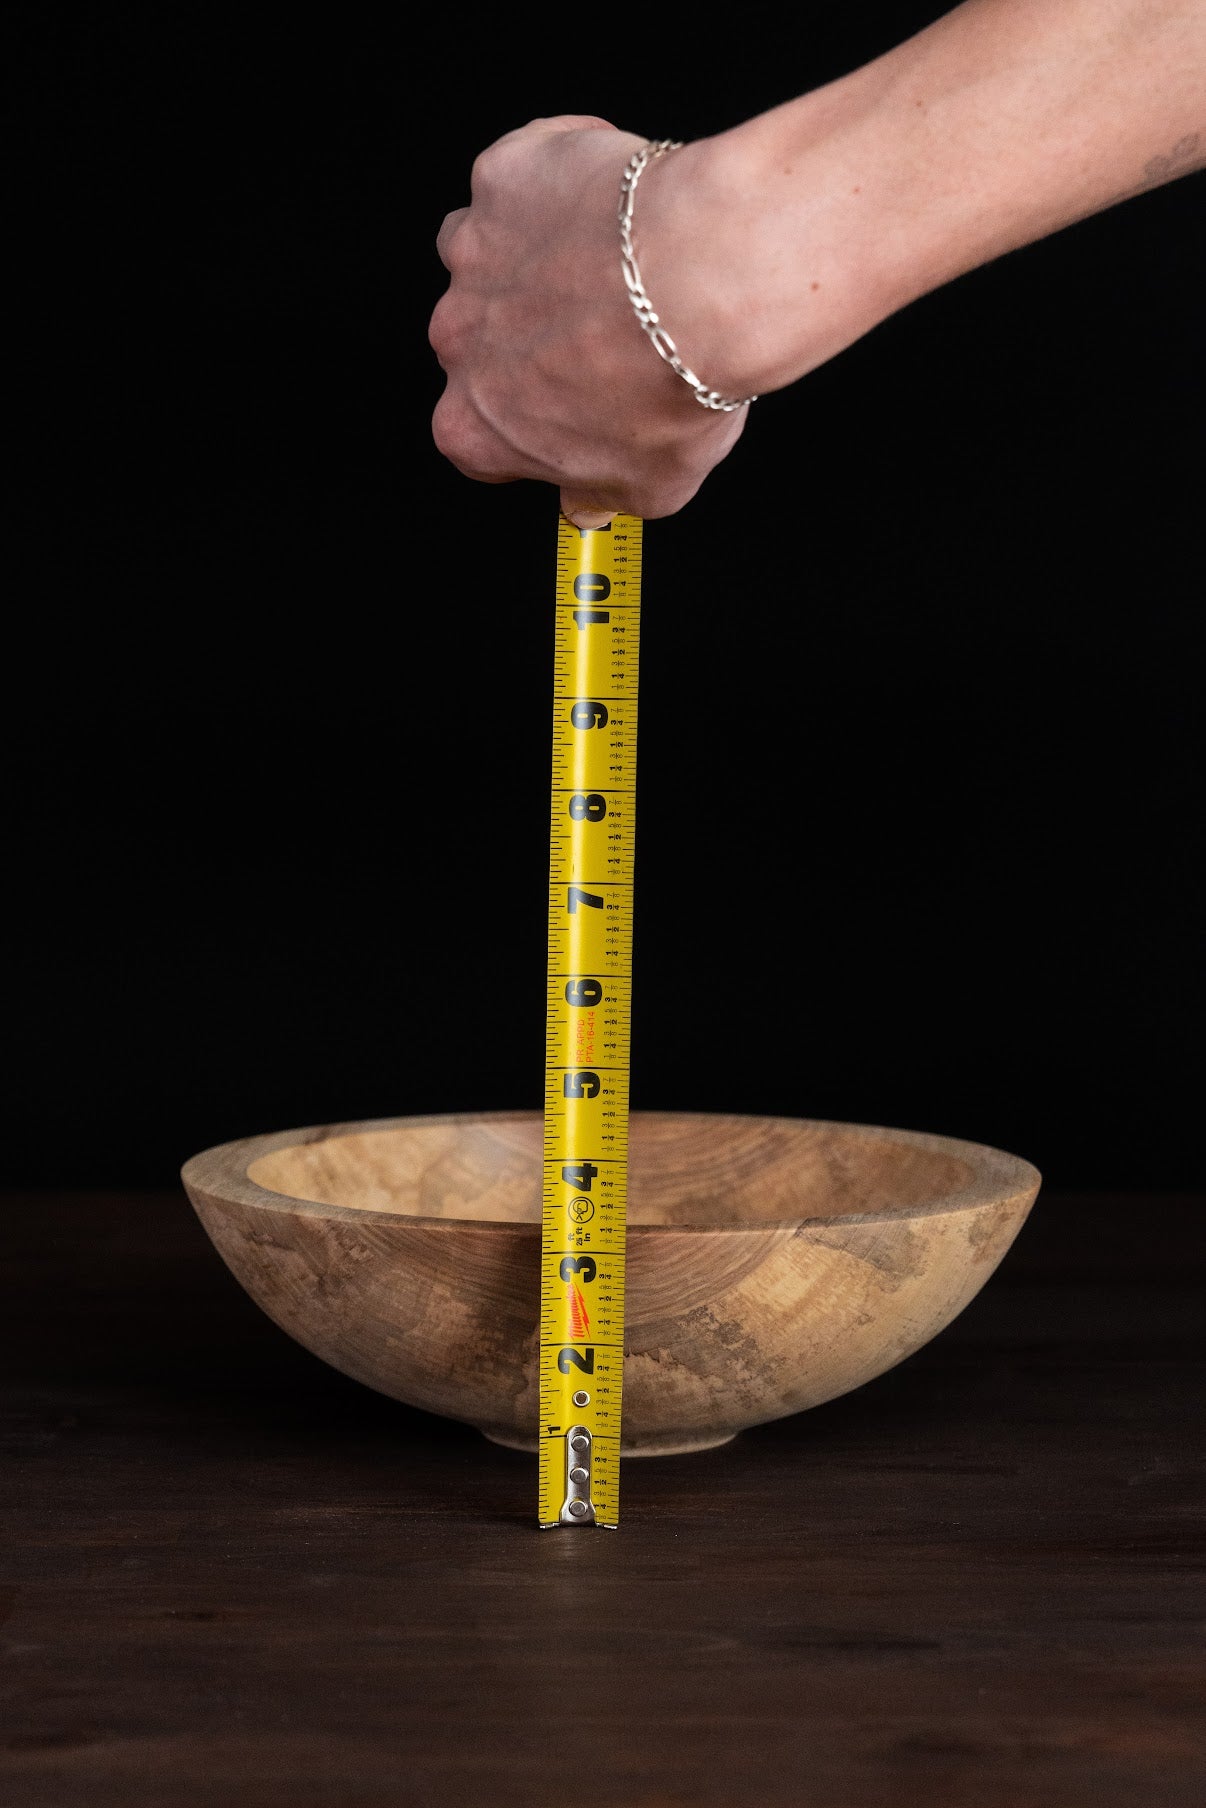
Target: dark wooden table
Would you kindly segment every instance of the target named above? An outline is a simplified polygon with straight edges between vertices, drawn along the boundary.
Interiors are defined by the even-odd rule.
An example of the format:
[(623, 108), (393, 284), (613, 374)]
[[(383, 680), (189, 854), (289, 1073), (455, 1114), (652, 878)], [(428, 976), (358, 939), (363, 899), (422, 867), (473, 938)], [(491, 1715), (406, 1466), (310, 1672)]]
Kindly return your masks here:
[(1206, 1662), (1203, 1655), (1203, 1199), (1042, 1196), (1019, 1242), (971, 1308), (921, 1354), (850, 1397), (746, 1435), (724, 1451), (626, 1464), (620, 1531), (536, 1531), (533, 1460), (491, 1446), (469, 1429), (397, 1405), (339, 1376), (288, 1340), (238, 1291), (177, 1192), (7, 1196), (4, 1208), (4, 1523), (0, 1599), (6, 1659), (0, 1801), (17, 1808), (396, 1808), (432, 1804), (527, 1808), (712, 1808), (1192, 1808), (1206, 1800)]

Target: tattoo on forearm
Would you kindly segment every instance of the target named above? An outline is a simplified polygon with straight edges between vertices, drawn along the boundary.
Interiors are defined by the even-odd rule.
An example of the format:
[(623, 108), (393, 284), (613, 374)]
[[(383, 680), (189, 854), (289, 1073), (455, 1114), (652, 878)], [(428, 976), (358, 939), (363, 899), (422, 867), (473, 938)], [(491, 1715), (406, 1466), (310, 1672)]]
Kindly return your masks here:
[(1203, 144), (1203, 133), (1197, 132), (1183, 136), (1177, 141), (1168, 154), (1152, 157), (1144, 167), (1144, 187), (1153, 186), (1201, 167), (1206, 160), (1206, 148)]
[(1134, 187), (1115, 195), (1107, 205), (1113, 205), (1206, 166), (1206, 132), (1199, 131), (1181, 136), (1167, 153), (1152, 157), (1144, 166), (1142, 179)]

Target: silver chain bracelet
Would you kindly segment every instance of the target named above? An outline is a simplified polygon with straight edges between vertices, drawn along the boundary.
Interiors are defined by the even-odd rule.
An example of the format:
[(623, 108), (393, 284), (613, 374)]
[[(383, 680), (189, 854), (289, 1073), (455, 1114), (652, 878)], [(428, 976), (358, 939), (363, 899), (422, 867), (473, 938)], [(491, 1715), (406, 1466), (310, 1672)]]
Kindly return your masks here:
[(662, 326), (644, 287), (636, 257), (632, 236), (634, 195), (639, 178), (650, 161), (681, 147), (681, 141), (651, 141), (632, 155), (624, 170), (618, 211), (624, 279), (636, 317), (660, 356), (691, 389), (697, 402), (714, 411), (731, 412), (748, 405), (758, 398), (752, 395), (737, 399), (728, 398), (703, 383), (681, 358), (674, 341)]

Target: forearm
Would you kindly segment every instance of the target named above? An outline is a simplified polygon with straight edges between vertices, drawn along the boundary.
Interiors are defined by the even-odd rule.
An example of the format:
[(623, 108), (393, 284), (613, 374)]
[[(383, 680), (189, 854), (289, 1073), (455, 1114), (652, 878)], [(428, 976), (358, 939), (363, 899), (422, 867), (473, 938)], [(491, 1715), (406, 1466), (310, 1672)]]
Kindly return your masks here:
[[(643, 272), (667, 324), (708, 381), (723, 389), (772, 389), (799, 378), (896, 309), (968, 270), (1206, 161), (1206, 4), (1191, 0), (968, 0), (929, 28), (847, 77), (677, 154), (647, 189)], [(694, 297), (711, 298), (703, 314)]]

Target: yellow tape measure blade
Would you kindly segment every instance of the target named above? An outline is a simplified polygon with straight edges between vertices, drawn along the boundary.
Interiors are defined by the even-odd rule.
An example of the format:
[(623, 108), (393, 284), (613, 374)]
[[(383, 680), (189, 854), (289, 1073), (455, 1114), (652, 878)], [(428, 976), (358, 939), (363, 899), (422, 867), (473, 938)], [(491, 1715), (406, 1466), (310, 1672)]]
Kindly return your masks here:
[(560, 517), (557, 541), (541, 1259), (539, 1525), (618, 1524), (627, 1197), (632, 933), (642, 521), (620, 514), (606, 530), (582, 532)]

